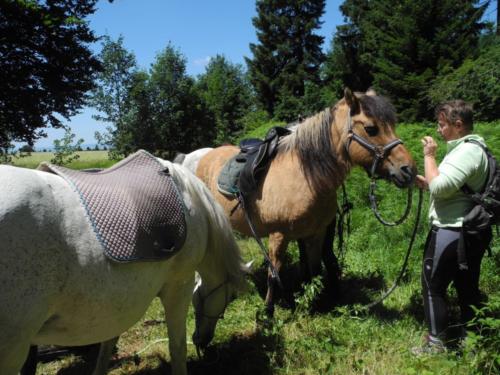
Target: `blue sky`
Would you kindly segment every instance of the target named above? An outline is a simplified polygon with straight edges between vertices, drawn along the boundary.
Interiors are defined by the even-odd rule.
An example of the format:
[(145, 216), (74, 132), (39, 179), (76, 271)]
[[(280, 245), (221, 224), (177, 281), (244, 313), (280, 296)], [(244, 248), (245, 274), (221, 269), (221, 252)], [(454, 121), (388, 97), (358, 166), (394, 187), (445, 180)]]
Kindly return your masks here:
[[(157, 54), (170, 42), (187, 58), (187, 74), (194, 76), (203, 73), (208, 60), (217, 54), (222, 54), (233, 63), (244, 64), (244, 57), (252, 57), (248, 45), (257, 41), (252, 19), (256, 14), (254, 0), (122, 0), (115, 0), (112, 4), (105, 0), (99, 0), (95, 14), (89, 17), (90, 26), (97, 35), (109, 35), (114, 39), (123, 34), (125, 48), (135, 54), (138, 64), (141, 68), (148, 69), (154, 61)], [(78, 138), (83, 138), (86, 145), (95, 143), (94, 134), (96, 130), (103, 131), (108, 124), (101, 123), (92, 119), (93, 109), (85, 108), (82, 113), (74, 117), (67, 123)], [(322, 28), (316, 32), (325, 37), (324, 50), (328, 48), (336, 26), (343, 21), (339, 8), (341, 0), (327, 0)], [(35, 145), (36, 150), (53, 147), (53, 140), (62, 137), (63, 130), (47, 129), (48, 137), (40, 140)], [(100, 49), (102, 44), (98, 43), (92, 47), (97, 53)]]

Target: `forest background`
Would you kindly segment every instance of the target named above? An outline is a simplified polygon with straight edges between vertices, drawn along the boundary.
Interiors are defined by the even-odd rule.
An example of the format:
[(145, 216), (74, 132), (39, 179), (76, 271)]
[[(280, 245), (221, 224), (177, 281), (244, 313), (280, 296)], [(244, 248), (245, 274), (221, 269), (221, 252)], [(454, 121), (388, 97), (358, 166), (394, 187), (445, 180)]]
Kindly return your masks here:
[[(256, 14), (252, 21), (257, 35), (257, 42), (250, 45), (251, 56), (245, 59), (245, 66), (233, 63), (223, 55), (212, 57), (203, 74), (191, 78), (186, 72), (187, 61), (180, 48), (169, 43), (157, 55), (149, 70), (139, 68), (134, 54), (125, 48), (123, 37), (96, 36), (84, 19), (96, 11), (96, 0), (51, 1), (11, 0), (2, 3), (0, 17), (1, 47), (0, 74), (0, 153), (5, 156), (13, 150), (13, 144), (25, 143), (24, 151), (32, 150), (35, 142), (46, 135), (47, 127), (64, 127), (62, 119), (68, 119), (85, 105), (96, 109), (96, 119), (108, 124), (107, 130), (95, 134), (98, 145), (112, 150), (111, 157), (120, 158), (142, 147), (166, 158), (198, 148), (233, 142), (240, 136), (265, 123), (288, 123), (315, 113), (335, 103), (341, 96), (345, 86), (361, 92), (371, 88), (391, 99), (397, 110), (400, 122), (433, 121), (435, 105), (444, 100), (461, 98), (474, 104), (476, 120), (487, 121), (498, 119), (500, 111), (500, 47), (497, 26), (484, 20), (485, 11), (492, 9), (490, 1), (392, 1), (345, 0), (340, 7), (345, 22), (337, 27), (325, 54), (322, 48), (326, 38), (317, 34), (325, 8), (326, 0), (297, 0), (291, 1), (259, 0), (255, 2)], [(68, 127), (65, 137), (59, 141), (59, 146), (81, 148)], [(102, 50), (96, 56), (89, 48), (89, 43), (102, 42)]]

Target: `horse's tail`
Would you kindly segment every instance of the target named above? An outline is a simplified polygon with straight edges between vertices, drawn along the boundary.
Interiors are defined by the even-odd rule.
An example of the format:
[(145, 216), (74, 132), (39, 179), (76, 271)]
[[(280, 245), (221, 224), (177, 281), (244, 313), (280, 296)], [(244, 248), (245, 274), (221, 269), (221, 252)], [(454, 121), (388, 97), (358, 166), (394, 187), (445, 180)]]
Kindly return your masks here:
[(186, 156), (186, 154), (182, 153), (177, 153), (174, 159), (173, 158), (173, 163), (180, 164), (182, 165)]

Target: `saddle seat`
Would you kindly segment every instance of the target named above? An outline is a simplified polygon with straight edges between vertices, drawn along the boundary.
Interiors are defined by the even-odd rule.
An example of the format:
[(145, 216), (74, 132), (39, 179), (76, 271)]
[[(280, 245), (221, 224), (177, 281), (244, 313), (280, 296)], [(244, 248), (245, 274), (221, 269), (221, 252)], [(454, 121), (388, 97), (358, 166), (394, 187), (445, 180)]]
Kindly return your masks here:
[(243, 140), (239, 143), (240, 152), (226, 163), (219, 174), (218, 181), (218, 189), (221, 193), (230, 197), (247, 196), (256, 190), (263, 171), (266, 170), (276, 153), (280, 138), (290, 134), (291, 131), (282, 127), (273, 127), (267, 133), (263, 140), (255, 138), (251, 138)]

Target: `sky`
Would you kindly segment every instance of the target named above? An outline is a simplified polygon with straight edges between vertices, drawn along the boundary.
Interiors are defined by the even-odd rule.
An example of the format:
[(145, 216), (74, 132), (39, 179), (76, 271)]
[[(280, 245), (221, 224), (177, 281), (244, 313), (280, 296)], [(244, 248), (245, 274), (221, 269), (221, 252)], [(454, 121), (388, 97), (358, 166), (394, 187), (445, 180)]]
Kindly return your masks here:
[[(124, 41), (124, 47), (135, 54), (139, 67), (148, 70), (155, 59), (156, 55), (166, 47), (169, 42), (183, 54), (187, 61), (187, 73), (194, 77), (203, 73), (210, 58), (218, 54), (224, 55), (232, 63), (245, 65), (244, 57), (252, 57), (248, 44), (257, 42), (256, 32), (251, 20), (256, 15), (255, 0), (114, 0), (112, 4), (105, 0), (99, 0), (95, 14), (88, 17), (90, 27), (98, 36), (108, 35), (115, 40), (122, 34)], [(96, 112), (90, 108), (83, 108), (82, 113), (63, 123), (70, 126), (77, 139), (84, 138), (84, 144), (95, 144), (94, 134), (96, 130), (103, 132), (109, 124), (96, 121), (91, 117)], [(315, 32), (325, 37), (323, 47), (325, 51), (329, 46), (337, 25), (344, 21), (339, 9), (342, 0), (327, 0), (326, 5), (322, 28)], [(62, 138), (64, 130), (48, 128), (48, 137), (37, 141), (34, 149), (52, 148), (54, 139)], [(90, 47), (97, 53), (101, 50), (101, 42)]]

